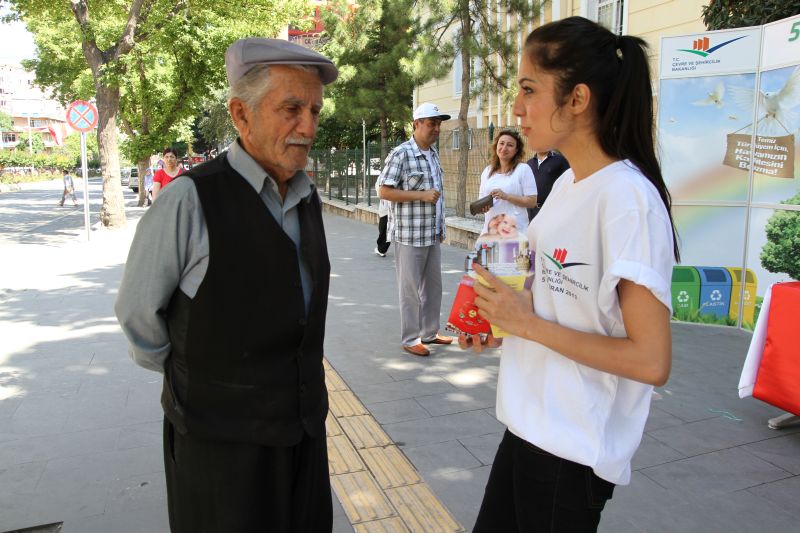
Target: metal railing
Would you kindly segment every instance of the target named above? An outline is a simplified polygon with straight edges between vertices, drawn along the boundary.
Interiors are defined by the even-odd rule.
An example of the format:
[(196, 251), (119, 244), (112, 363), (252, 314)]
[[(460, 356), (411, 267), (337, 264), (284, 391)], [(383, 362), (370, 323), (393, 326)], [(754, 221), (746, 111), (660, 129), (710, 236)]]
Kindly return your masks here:
[[(342, 150), (319, 148), (310, 151), (306, 172), (314, 181), (319, 191), (330, 199), (337, 199), (347, 204), (365, 202), (369, 205), (379, 202), (373, 186), (383, 167), (384, 161), (380, 154), (380, 143), (372, 142), (367, 145), (366, 158), (363, 149), (350, 149)], [(455, 209), (456, 200), (458, 158), (461, 150), (469, 149), (466, 189), (467, 204), (478, 197), (481, 172), (489, 162), (489, 150), (491, 146), (488, 129), (470, 129), (468, 138), (456, 130), (446, 130), (441, 132), (438, 148), (444, 172), (444, 181), (446, 208)], [(399, 140), (389, 144), (390, 149), (403, 141)], [(500, 129), (495, 129), (494, 134), (499, 133)], [(368, 167), (365, 172), (364, 161)], [(526, 158), (534, 155), (530, 153)]]
[(347, 204), (365, 202), (369, 205), (379, 202), (374, 189), (374, 184), (382, 169), (384, 161), (380, 156), (380, 145), (376, 143), (367, 144), (366, 155), (363, 149), (347, 149), (343, 150), (329, 149), (315, 149), (310, 151), (306, 170), (307, 174), (312, 178), (321, 194), (326, 195), (328, 199), (335, 199), (343, 201)]

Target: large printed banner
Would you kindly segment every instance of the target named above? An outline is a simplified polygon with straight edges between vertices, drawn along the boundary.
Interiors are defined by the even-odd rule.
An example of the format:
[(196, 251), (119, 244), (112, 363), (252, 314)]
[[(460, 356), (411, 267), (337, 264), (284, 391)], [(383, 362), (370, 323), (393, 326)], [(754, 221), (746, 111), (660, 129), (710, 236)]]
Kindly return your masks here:
[[(784, 203), (800, 204), (797, 155), (800, 112), (800, 15), (764, 26), (665, 38), (661, 42), (661, 76), (659, 96), (658, 141), (663, 174), (673, 197), (675, 219), (681, 241), (682, 264), (673, 274), (673, 307), (676, 318), (691, 321), (744, 326), (751, 329), (765, 291), (773, 282), (789, 280), (786, 264), (792, 251), (786, 244), (793, 237), (779, 233), (800, 229), (800, 211), (786, 210)], [(798, 217), (797, 224), (786, 223), (785, 217)]]

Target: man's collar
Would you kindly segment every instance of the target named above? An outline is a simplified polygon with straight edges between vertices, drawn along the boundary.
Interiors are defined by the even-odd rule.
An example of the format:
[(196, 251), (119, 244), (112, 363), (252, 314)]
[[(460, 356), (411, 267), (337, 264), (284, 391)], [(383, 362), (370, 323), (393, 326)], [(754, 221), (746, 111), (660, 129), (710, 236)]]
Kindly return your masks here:
[[(258, 194), (263, 189), (266, 179), (270, 180), (270, 187), (274, 188), (277, 193), (277, 184), (267, 171), (264, 170), (241, 145), (237, 138), (230, 146), (228, 150), (228, 161), (232, 168), (242, 176), (253, 188)], [(311, 180), (302, 169), (289, 179), (289, 187), (298, 193), (301, 198), (305, 198), (310, 195), (313, 190), (313, 184)]]
[[(420, 157), (424, 155), (422, 149), (421, 149), (413, 135), (410, 140), (413, 153), (414, 153), (415, 157)], [(434, 145), (431, 145), (426, 151), (436, 152)]]

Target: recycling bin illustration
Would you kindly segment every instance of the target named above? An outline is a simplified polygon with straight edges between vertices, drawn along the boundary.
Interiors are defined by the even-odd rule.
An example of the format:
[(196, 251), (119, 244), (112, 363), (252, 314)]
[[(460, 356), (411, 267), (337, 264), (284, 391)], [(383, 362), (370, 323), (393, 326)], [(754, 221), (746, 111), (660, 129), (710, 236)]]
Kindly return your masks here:
[[(754, 325), (757, 283), (757, 279), (755, 273), (751, 269), (747, 269), (745, 275), (744, 301), (742, 319), (742, 324)], [(727, 269), (732, 279), (731, 300), (730, 304), (729, 317), (734, 321), (738, 319), (742, 279), (741, 276), (742, 269), (729, 267)]]
[(701, 281), (699, 311), (700, 315), (712, 315), (719, 319), (724, 319), (728, 317), (729, 313), (732, 283), (731, 276), (726, 268), (718, 267), (696, 267)]
[(700, 299), (700, 277), (698, 272), (694, 267), (688, 266), (673, 266), (671, 287), (673, 315), (681, 319), (687, 319), (698, 310)]

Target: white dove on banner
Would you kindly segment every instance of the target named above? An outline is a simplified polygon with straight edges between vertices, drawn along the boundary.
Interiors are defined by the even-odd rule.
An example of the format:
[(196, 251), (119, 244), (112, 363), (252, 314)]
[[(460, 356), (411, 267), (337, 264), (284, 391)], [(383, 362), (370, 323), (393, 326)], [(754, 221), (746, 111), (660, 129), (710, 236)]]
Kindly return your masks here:
[[(757, 134), (777, 136), (792, 133), (796, 128), (800, 114), (791, 110), (800, 104), (800, 67), (796, 67), (782, 88), (776, 92), (769, 92), (759, 91), (758, 100), (758, 121)], [(754, 98), (754, 90), (742, 87), (729, 87), (730, 99), (745, 110), (752, 110)]]
[(718, 108), (723, 108), (723, 98), (725, 94), (725, 88), (724, 84), (720, 82), (715, 87), (714, 91), (708, 93), (707, 97), (705, 99), (692, 102), (694, 105), (701, 106), (714, 105)]

